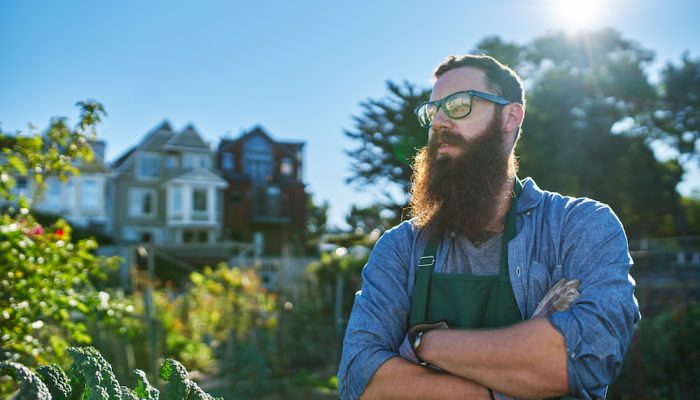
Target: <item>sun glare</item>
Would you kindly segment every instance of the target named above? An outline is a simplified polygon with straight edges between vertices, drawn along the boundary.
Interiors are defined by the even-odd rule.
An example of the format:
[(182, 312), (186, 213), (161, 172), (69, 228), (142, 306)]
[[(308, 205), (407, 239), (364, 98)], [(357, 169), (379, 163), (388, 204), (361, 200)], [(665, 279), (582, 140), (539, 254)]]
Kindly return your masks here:
[(605, 5), (603, 0), (552, 0), (552, 6), (554, 17), (564, 29), (570, 32), (574, 32), (590, 28), (597, 23), (603, 14), (603, 8)]

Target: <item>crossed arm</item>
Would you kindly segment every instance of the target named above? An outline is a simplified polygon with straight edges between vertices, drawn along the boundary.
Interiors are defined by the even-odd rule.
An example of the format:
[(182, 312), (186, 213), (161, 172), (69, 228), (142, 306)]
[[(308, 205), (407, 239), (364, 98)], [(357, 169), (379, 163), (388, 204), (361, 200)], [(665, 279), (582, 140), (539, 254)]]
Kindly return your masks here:
[[(604, 396), (606, 386), (612, 382), (620, 371), (625, 352), (632, 337), (634, 325), (639, 319), (638, 306), (633, 295), (634, 281), (628, 276), (632, 262), (627, 251), (627, 241), (619, 223), (608, 209), (587, 205), (584, 214), (570, 218), (561, 240), (560, 265), (567, 265), (567, 278), (583, 280), (581, 295), (570, 310), (553, 314), (546, 318), (529, 320), (507, 328), (488, 331), (431, 331), (423, 335), (419, 357), (447, 371), (441, 375), (398, 357), (398, 350), (405, 335), (410, 302), (409, 264), (399, 263), (411, 249), (400, 244), (413, 240), (406, 229), (397, 229), (384, 236), (376, 246), (364, 271), (362, 293), (356, 297), (345, 338), (339, 372), (339, 386), (342, 398), (352, 399), (361, 398), (488, 398), (487, 386), (497, 392), (516, 397), (546, 397), (565, 393), (586, 399)], [(565, 333), (566, 345), (559, 331)]]
[(509, 396), (527, 398), (538, 398), (564, 395), (568, 391), (567, 372), (567, 357), (563, 338), (545, 318), (537, 318), (505, 328), (493, 330), (435, 330), (424, 333), (418, 355), (421, 359), (446, 371), (440, 374), (398, 358), (391, 358), (379, 368), (362, 395), (362, 399), (385, 398), (448, 398), (489, 399), (486, 387)]
[(448, 373), (440, 373), (407, 361), (400, 357), (394, 357), (386, 361), (376, 372), (362, 394), (361, 399), (367, 400), (380, 399), (479, 399), (489, 399), (489, 394), (485, 387), (474, 382)]

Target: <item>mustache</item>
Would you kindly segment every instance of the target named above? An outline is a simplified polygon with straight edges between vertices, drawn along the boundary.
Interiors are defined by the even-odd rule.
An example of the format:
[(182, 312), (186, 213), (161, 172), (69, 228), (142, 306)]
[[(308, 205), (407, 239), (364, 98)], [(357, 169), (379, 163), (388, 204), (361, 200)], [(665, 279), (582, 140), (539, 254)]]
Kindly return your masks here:
[(437, 153), (438, 147), (442, 144), (464, 148), (466, 148), (469, 142), (462, 136), (457, 133), (450, 131), (434, 131), (428, 142), (429, 154), (434, 158)]

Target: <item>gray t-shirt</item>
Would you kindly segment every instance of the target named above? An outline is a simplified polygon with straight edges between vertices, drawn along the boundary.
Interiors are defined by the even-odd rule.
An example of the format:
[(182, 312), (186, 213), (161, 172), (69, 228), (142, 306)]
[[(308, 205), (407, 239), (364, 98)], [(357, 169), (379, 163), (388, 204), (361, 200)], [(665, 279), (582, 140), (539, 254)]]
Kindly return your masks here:
[(467, 237), (461, 234), (450, 234), (449, 249), (446, 264), (442, 266), (436, 265), (435, 270), (444, 273), (469, 274), (484, 276), (485, 275), (497, 275), (499, 270), (503, 232), (500, 232), (479, 246), (475, 246)]

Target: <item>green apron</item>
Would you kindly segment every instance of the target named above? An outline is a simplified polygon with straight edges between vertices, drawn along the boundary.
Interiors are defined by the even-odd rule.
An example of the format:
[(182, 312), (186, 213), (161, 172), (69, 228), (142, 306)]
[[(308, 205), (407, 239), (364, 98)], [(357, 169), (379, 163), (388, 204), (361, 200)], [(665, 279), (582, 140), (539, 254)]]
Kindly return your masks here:
[(410, 326), (422, 323), (432, 323), (444, 321), (452, 328), (475, 329), (500, 328), (519, 322), (522, 318), (511, 286), (508, 269), (508, 243), (516, 234), (516, 203), (522, 188), (521, 182), (516, 178), (515, 183), (515, 196), (511, 201), (503, 237), (499, 271), (499, 275), (481, 276), (470, 274), (454, 274), (440, 273), (433, 271), (439, 240), (434, 237), (429, 238), (428, 244), (419, 262), (412, 299)]

